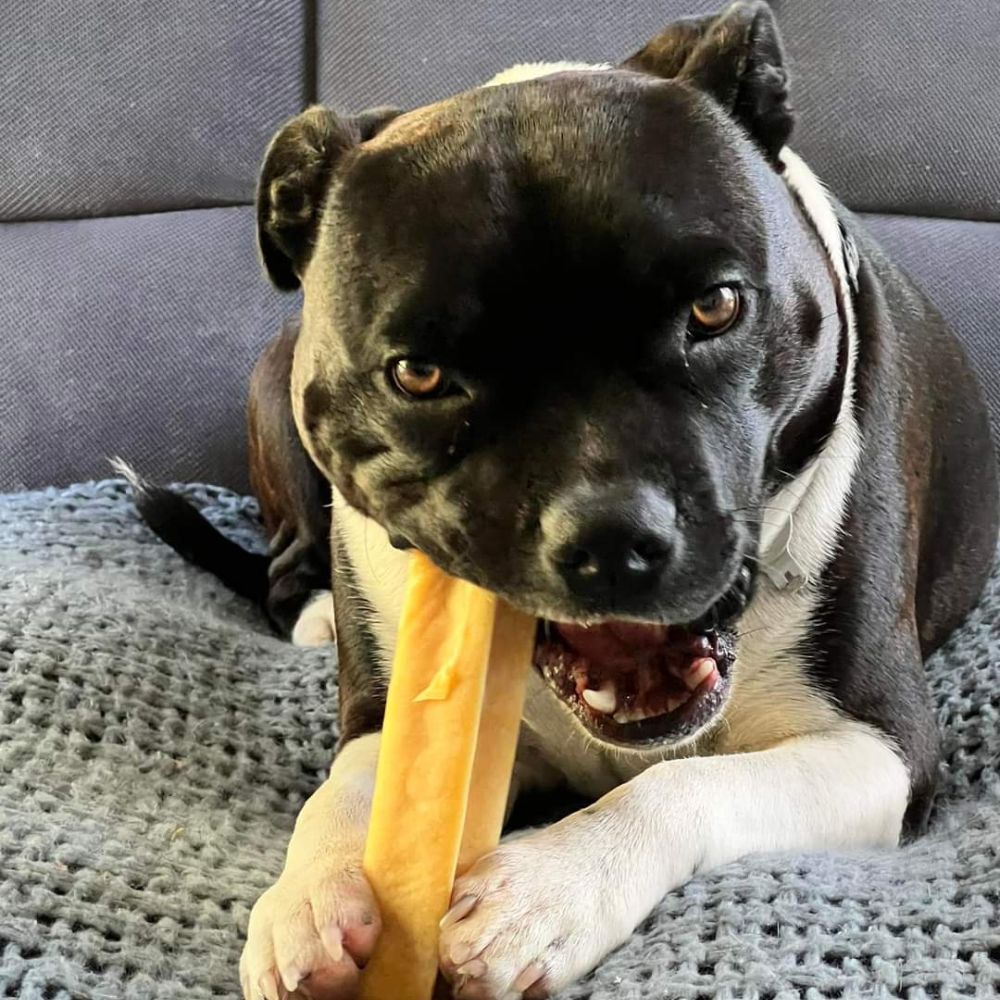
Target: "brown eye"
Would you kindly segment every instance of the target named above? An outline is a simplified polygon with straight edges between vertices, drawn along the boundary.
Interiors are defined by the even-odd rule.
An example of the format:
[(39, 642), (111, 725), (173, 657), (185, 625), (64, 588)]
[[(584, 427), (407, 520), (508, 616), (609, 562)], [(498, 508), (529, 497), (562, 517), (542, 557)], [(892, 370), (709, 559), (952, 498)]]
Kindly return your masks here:
[(692, 302), (689, 326), (694, 334), (715, 335), (726, 331), (739, 317), (741, 302), (739, 290), (732, 285), (719, 285), (708, 290)]
[(442, 369), (435, 365), (410, 359), (399, 359), (391, 364), (390, 371), (392, 380), (397, 389), (405, 395), (416, 398), (427, 398), (439, 395), (446, 385)]

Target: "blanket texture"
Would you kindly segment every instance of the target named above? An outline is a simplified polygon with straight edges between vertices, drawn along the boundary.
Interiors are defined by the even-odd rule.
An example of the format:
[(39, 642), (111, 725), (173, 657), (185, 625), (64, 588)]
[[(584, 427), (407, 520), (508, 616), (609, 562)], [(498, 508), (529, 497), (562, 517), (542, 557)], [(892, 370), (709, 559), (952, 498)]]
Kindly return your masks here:
[[(336, 660), (330, 652), (297, 650), (274, 638), (253, 608), (180, 560), (139, 523), (122, 482), (0, 497), (0, 996), (34, 1000), (105, 998), (201, 1000), (238, 997), (237, 963), (251, 903), (278, 873), (296, 812), (328, 768), (335, 742)], [(782, 1000), (842, 997), (982, 998), (1000, 995), (1000, 580), (995, 575), (973, 617), (927, 667), (946, 741), (941, 794), (929, 835), (899, 850), (854, 856), (794, 855), (753, 858), (698, 878), (666, 898), (652, 917), (589, 978), (565, 992), (562, 1000), (641, 1000), (707, 997)], [(215, 522), (247, 545), (261, 545), (253, 501), (207, 487), (185, 488)]]

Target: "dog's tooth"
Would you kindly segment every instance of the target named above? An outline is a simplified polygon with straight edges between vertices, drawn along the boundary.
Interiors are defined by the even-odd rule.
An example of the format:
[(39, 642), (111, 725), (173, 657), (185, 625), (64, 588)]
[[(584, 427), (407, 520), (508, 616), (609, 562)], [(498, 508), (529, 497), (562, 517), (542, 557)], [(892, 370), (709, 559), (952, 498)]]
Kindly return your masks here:
[(717, 667), (716, 661), (708, 656), (695, 660), (684, 674), (683, 677), (685, 685), (692, 691), (697, 688), (710, 677)]
[(615, 686), (613, 681), (606, 681), (598, 690), (587, 689), (582, 692), (582, 699), (595, 711), (609, 715), (614, 714), (617, 706), (617, 698)]

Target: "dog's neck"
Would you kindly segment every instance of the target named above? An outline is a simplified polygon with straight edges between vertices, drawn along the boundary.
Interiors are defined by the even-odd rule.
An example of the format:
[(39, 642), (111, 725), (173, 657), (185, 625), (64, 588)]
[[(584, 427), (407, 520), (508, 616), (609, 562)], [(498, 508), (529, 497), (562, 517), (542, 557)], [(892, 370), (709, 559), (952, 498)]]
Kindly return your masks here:
[(854, 384), (857, 350), (857, 330), (854, 305), (858, 276), (858, 259), (853, 245), (845, 233), (822, 183), (796, 154), (786, 147), (779, 156), (784, 166), (783, 178), (817, 233), (836, 277), (838, 306), (842, 327), (841, 336), (846, 338), (846, 364), (840, 408), (829, 437), (796, 477), (782, 486), (765, 507), (758, 554), (761, 569), (775, 588), (799, 588), (819, 577), (834, 552), (860, 450), (860, 435), (855, 413)]

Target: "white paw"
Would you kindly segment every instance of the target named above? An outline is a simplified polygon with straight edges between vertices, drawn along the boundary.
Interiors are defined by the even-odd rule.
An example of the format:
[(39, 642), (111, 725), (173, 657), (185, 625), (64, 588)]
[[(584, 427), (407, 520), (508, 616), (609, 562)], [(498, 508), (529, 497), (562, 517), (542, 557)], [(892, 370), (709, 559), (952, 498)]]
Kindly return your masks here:
[(357, 863), (349, 866), (340, 861), (327, 864), (326, 872), (322, 862), (281, 875), (277, 882), (260, 897), (251, 912), (247, 939), (240, 962), (241, 983), (245, 1000), (284, 1000), (289, 997), (317, 1000), (348, 1000), (357, 994), (361, 966), (369, 959), (380, 930), (380, 918), (373, 894)]
[(294, 645), (304, 647), (315, 647), (336, 643), (333, 597), (331, 591), (323, 591), (314, 596), (302, 609), (293, 629), (291, 639)]
[(441, 924), (440, 967), (461, 1000), (508, 1000), (549, 996), (592, 969), (609, 950), (625, 939), (634, 927), (630, 915), (601, 871), (600, 845), (578, 835), (589, 822), (580, 813), (563, 823), (500, 845), (456, 882), (452, 909)]

